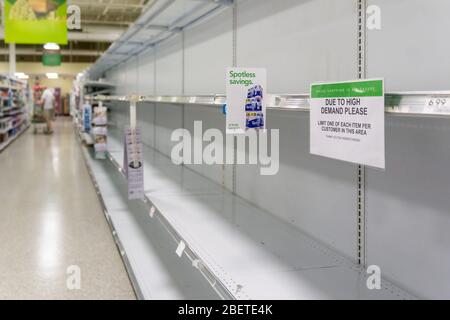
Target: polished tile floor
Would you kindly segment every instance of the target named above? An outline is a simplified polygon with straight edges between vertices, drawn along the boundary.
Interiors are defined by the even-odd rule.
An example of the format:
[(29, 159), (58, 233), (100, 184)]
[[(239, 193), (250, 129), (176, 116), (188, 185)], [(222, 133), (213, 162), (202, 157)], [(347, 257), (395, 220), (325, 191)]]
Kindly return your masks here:
[(34, 135), (31, 128), (0, 154), (0, 299), (136, 299), (121, 259), (115, 245), (83, 160), (81, 150), (75, 137), (71, 120), (59, 118), (55, 124), (55, 132), (54, 136)]

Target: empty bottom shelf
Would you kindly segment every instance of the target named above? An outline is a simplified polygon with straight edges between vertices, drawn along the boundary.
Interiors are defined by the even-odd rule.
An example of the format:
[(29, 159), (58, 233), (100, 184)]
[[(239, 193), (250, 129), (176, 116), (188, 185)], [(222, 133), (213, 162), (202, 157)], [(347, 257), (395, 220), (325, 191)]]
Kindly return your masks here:
[[(383, 280), (381, 290), (369, 290), (366, 285), (367, 276), (365, 272), (350, 260), (304, 234), (297, 229), (265, 211), (258, 208), (197, 173), (185, 167), (174, 165), (171, 160), (150, 147), (144, 146), (145, 178), (145, 188), (147, 197), (157, 210), (201, 261), (212, 273), (217, 281), (236, 299), (410, 299), (415, 298), (388, 282)], [(111, 128), (108, 140), (111, 162), (119, 169), (123, 159), (123, 150), (121, 133)]]
[(215, 299), (219, 297), (211, 287), (186, 257), (179, 258), (175, 253), (176, 245), (161, 225), (154, 220), (149, 220), (148, 209), (145, 204), (139, 201), (127, 201), (126, 185), (122, 177), (109, 161), (95, 160), (92, 153), (84, 147), (86, 162), (95, 181), (105, 207), (108, 220), (125, 262), (138, 297), (142, 299)]

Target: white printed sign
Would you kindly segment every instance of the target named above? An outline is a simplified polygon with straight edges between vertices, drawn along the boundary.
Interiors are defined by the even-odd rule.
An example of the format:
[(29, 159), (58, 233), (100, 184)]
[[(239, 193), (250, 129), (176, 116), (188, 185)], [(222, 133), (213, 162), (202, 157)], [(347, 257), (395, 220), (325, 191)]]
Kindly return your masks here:
[(124, 162), (123, 166), (128, 182), (128, 192), (130, 200), (135, 199), (144, 199), (144, 167), (142, 151), (142, 147), (141, 132), (140, 128), (132, 129), (128, 128), (125, 132), (125, 143)]
[(311, 87), (310, 116), (310, 152), (313, 154), (384, 169), (385, 165), (385, 114), (384, 83), (382, 79), (346, 82), (314, 84)]
[(226, 93), (227, 97), (226, 128), (226, 134), (237, 134), (246, 133), (247, 130), (264, 130), (266, 127), (266, 108), (267, 82), (267, 73), (265, 69), (243, 68), (227, 68), (227, 75)]

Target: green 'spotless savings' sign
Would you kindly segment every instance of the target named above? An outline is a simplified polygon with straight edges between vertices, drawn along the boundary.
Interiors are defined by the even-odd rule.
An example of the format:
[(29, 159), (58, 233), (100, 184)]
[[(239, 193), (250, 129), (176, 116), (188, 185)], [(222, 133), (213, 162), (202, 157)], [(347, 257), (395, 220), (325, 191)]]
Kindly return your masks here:
[(43, 44), (51, 42), (61, 44), (67, 44), (67, 28), (66, 24), (67, 14), (67, 0), (5, 0), (5, 43), (32, 44)]

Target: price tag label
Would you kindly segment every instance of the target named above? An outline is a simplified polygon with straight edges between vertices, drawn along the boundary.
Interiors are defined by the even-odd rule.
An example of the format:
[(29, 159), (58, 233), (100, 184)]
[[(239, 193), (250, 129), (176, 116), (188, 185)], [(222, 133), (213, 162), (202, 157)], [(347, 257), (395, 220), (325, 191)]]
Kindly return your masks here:
[(450, 112), (450, 98), (440, 97), (431, 97), (426, 99), (426, 110), (429, 112)]
[(157, 209), (153, 206), (151, 206), (149, 213), (150, 217), (153, 218), (155, 214), (156, 210)]
[(180, 242), (176, 250), (176, 254), (181, 258), (186, 248), (186, 243), (185, 245), (184, 241), (180, 241)]

